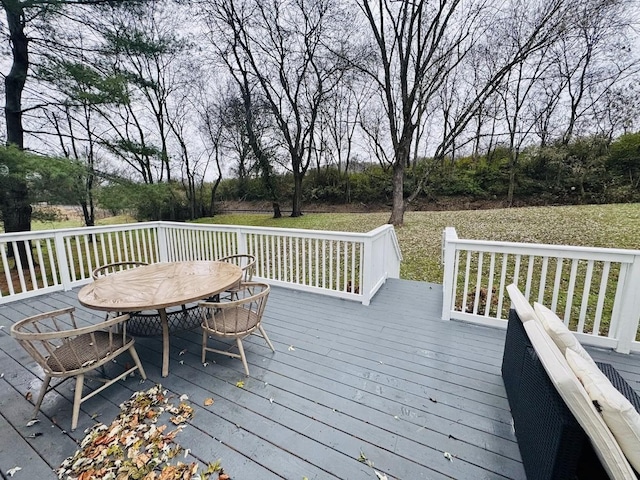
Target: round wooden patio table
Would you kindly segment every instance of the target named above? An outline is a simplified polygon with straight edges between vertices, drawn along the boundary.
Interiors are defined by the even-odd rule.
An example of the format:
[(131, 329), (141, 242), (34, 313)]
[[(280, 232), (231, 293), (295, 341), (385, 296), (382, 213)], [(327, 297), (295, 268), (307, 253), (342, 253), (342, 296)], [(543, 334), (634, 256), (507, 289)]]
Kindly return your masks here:
[(79, 303), (93, 309), (106, 311), (125, 312), (148, 310), (158, 310), (162, 325), (163, 347), (162, 376), (167, 377), (169, 369), (169, 327), (166, 308), (200, 300), (224, 291), (241, 280), (242, 269), (232, 263), (212, 261), (185, 261), (181, 262), (158, 263), (142, 266), (106, 275), (83, 287), (78, 293)]

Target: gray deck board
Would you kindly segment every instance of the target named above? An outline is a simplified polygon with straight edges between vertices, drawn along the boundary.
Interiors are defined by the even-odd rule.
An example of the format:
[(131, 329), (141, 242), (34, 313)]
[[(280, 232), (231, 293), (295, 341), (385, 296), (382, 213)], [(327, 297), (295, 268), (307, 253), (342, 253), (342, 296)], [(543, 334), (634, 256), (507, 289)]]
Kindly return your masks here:
[[(374, 464), (374, 468), (392, 479), (525, 479), (500, 372), (504, 330), (440, 320), (442, 286), (418, 282), (389, 280), (368, 306), (324, 296), (277, 288), (272, 289), (263, 323), (277, 351), (273, 354), (259, 336), (244, 341), (252, 377), (245, 379), (240, 361), (209, 353), (206, 367), (200, 361), (200, 334), (196, 331), (175, 333), (171, 340), (170, 376), (161, 379), (161, 343), (159, 337), (138, 338), (136, 344), (149, 378), (143, 385), (138, 378), (128, 378), (83, 404), (78, 429), (69, 433), (73, 383), (64, 384), (45, 398), (39, 424), (26, 428), (33, 406), (24, 396), (30, 391), (36, 396), (41, 381), (35, 364), (9, 335), (9, 325), (25, 316), (75, 305), (79, 320), (92, 323), (103, 316), (77, 304), (77, 291), (60, 292), (0, 306), (0, 381), (0, 477), (16, 465), (24, 468), (13, 478), (55, 478), (53, 470), (76, 449), (84, 430), (98, 421), (108, 423), (119, 413), (119, 405), (135, 391), (160, 383), (176, 397), (186, 393), (195, 409), (194, 420), (175, 440), (190, 451), (189, 458), (204, 463), (218, 459), (234, 479), (327, 479), (376, 479), (372, 468), (357, 460), (362, 451)], [(591, 348), (596, 359), (613, 363), (637, 391), (640, 384), (640, 363), (636, 355), (626, 356)], [(211, 396), (216, 403), (204, 408), (203, 401)], [(35, 430), (43, 434), (33, 439), (26, 437)], [(446, 460), (444, 452), (453, 454), (453, 461)], [(238, 380), (245, 380), (244, 388), (236, 387)]]

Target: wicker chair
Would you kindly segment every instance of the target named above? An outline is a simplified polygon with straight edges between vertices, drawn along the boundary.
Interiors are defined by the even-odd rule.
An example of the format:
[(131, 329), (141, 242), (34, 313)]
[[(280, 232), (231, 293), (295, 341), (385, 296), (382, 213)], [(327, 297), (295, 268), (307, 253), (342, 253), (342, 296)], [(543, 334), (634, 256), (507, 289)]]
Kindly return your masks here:
[[(147, 378), (134, 346), (134, 339), (126, 334), (125, 323), (130, 316), (124, 315), (85, 327), (78, 327), (74, 314), (75, 308), (71, 307), (25, 318), (11, 326), (11, 334), (42, 368), (46, 375), (35, 406), (34, 418), (39, 411), (44, 395), (63, 381), (72, 377), (76, 378), (71, 429), (76, 430), (81, 403), (95, 395), (114, 383), (138, 370), (143, 379)], [(127, 350), (136, 364), (114, 378), (107, 381), (97, 389), (83, 396), (83, 390), (85, 374), (110, 362)], [(62, 381), (50, 387), (52, 377), (58, 378)]]
[(126, 261), (124, 262), (118, 262), (114, 263), (106, 264), (102, 266), (98, 267), (92, 271), (92, 278), (95, 280), (103, 276), (113, 273), (121, 271), (126, 270), (140, 266), (148, 265), (148, 263), (139, 261)]
[[(255, 272), (256, 258), (255, 256), (248, 254), (237, 254), (224, 257), (217, 260), (234, 264), (242, 269), (242, 277), (240, 281), (242, 283), (251, 282)], [(226, 290), (222, 295), (227, 297), (232, 300), (237, 297), (238, 286), (234, 286)], [(219, 296), (216, 301), (220, 298)]]
[[(241, 283), (234, 293), (234, 300), (218, 302), (203, 302), (199, 304), (203, 309), (203, 319), (201, 327), (203, 332), (202, 343), (202, 362), (205, 362), (207, 351), (221, 354), (241, 359), (247, 376), (249, 376), (249, 370), (243, 346), (242, 339), (258, 331), (260, 336), (264, 338), (271, 350), (276, 352), (261, 324), (262, 317), (270, 290), (269, 284), (250, 282), (248, 283)], [(224, 338), (235, 338), (239, 354), (207, 347), (208, 335)]]

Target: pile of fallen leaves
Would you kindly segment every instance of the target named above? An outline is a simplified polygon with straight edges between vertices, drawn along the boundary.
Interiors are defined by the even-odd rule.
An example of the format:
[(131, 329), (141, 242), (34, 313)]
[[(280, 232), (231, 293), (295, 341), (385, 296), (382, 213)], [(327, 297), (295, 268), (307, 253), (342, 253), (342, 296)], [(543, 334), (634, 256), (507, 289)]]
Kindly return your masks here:
[[(121, 413), (109, 426), (100, 423), (91, 428), (80, 444), (80, 448), (73, 456), (66, 459), (57, 470), (58, 478), (70, 480), (88, 480), (92, 479), (115, 480), (133, 479), (150, 480), (207, 480), (213, 473), (218, 473), (218, 480), (229, 480), (229, 476), (225, 474), (220, 466), (220, 462), (210, 463), (204, 471), (198, 472), (199, 467), (197, 463), (186, 464), (179, 461), (171, 465), (171, 460), (185, 450), (173, 440), (182, 429), (184, 424), (193, 417), (193, 408), (185, 402), (187, 397), (183, 395), (178, 406), (171, 404), (161, 385), (157, 385), (147, 391), (134, 393), (130, 400), (120, 405)], [(167, 432), (167, 425), (159, 422), (164, 412), (170, 415), (169, 421), (178, 427)]]

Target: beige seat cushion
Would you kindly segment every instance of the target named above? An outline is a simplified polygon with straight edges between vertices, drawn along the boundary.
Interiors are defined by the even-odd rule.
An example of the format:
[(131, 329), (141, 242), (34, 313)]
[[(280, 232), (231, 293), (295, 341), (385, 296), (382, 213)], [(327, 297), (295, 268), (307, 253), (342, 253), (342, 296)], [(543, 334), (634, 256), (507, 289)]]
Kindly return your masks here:
[(239, 307), (226, 309), (221, 310), (215, 314), (212, 320), (210, 316), (202, 326), (213, 333), (217, 333), (222, 335), (226, 335), (238, 333), (243, 333), (255, 330), (259, 322), (259, 319), (255, 312), (245, 308)]
[(587, 351), (582, 346), (573, 334), (559, 317), (553, 311), (541, 304), (534, 302), (534, 310), (538, 318), (542, 324), (545, 330), (561, 351), (563, 355), (566, 355), (566, 350), (571, 349), (592, 365), (592, 367), (599, 370), (597, 366)]
[(591, 400), (597, 403), (602, 417), (613, 434), (629, 462), (636, 470), (640, 472), (640, 415), (629, 401), (613, 386), (609, 380), (600, 370), (597, 366), (592, 365), (572, 350), (568, 349), (566, 353), (566, 359), (574, 372), (584, 386)]
[(556, 345), (538, 322), (524, 322), (524, 327), (550, 379), (564, 401), (579, 423), (588, 435), (601, 462), (607, 472), (612, 479), (620, 479), (631, 480), (636, 478), (634, 472), (613, 435), (591, 401), (585, 389), (579, 381)]
[[(58, 373), (67, 372), (89, 367), (103, 359), (111, 353), (123, 347), (124, 344), (122, 335), (112, 335), (110, 336), (108, 332), (96, 331), (93, 337), (88, 334), (81, 335), (74, 338), (70, 341), (63, 344), (52, 353), (47, 360), (47, 365), (53, 373)], [(127, 344), (130, 340), (131, 339), (127, 339)]]

